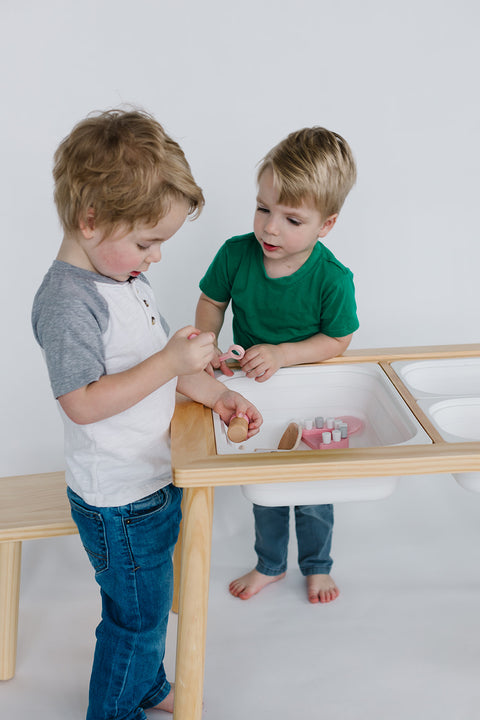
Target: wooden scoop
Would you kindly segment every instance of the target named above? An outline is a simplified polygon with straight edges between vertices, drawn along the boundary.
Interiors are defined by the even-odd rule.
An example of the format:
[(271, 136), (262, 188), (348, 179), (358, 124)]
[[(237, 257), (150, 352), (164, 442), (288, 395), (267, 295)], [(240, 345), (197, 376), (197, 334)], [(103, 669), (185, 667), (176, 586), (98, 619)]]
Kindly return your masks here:
[(301, 440), (302, 434), (302, 428), (298, 423), (294, 422), (290, 422), (288, 426), (282, 436), (279, 442), (278, 447), (279, 450), (295, 450), (298, 446)]
[[(277, 447), (277, 450), (296, 450), (302, 438), (302, 427), (297, 423), (292, 421), (288, 425), (281, 438)], [(255, 448), (254, 452), (259, 452), (263, 453), (276, 452), (276, 450), (269, 448)]]

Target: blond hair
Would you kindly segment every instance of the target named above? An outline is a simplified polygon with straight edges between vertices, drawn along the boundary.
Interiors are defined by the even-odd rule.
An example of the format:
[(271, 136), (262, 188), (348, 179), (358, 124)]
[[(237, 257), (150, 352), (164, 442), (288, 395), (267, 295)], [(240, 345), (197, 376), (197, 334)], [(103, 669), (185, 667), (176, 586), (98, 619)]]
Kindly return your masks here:
[(275, 186), (278, 191), (280, 204), (298, 207), (305, 201), (311, 201), (324, 218), (339, 212), (356, 179), (356, 167), (352, 152), (347, 142), (338, 134), (321, 127), (311, 127), (293, 132), (268, 152), (261, 162), (257, 176), (257, 182), (268, 167), (272, 170)]
[(54, 197), (60, 220), (65, 231), (72, 232), (78, 230), (80, 223), (87, 224), (89, 215), (93, 211), (95, 225), (110, 235), (119, 225), (126, 225), (129, 232), (138, 221), (153, 226), (169, 211), (172, 201), (185, 198), (189, 206), (188, 214), (196, 218), (205, 203), (202, 190), (195, 182), (188, 163), (180, 146), (166, 134), (161, 125), (148, 113), (137, 109), (127, 110), (113, 109), (90, 116), (78, 123), (55, 151), (53, 175), (55, 184)]

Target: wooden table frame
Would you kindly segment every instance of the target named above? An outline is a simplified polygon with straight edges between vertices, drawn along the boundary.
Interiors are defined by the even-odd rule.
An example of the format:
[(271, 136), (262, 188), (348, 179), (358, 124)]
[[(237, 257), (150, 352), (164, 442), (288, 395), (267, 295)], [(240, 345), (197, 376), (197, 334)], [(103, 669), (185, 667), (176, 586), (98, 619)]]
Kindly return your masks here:
[(332, 360), (328, 364), (368, 362), (379, 364), (432, 440), (431, 444), (331, 450), (326, 454), (319, 451), (293, 451), (289, 453), (260, 453), (216, 455), (212, 415), (211, 410), (179, 396), (172, 424), (172, 463), (174, 483), (184, 489), (182, 532), (176, 554), (177, 569), (180, 561), (180, 588), (177, 596), (179, 613), (178, 624), (174, 720), (201, 720), (203, 688), (213, 510), (214, 486), (238, 485), (258, 483), (331, 479), (480, 471), (480, 442), (446, 443), (391, 366), (392, 361), (468, 357), (480, 356), (480, 344), (348, 351), (343, 356)]

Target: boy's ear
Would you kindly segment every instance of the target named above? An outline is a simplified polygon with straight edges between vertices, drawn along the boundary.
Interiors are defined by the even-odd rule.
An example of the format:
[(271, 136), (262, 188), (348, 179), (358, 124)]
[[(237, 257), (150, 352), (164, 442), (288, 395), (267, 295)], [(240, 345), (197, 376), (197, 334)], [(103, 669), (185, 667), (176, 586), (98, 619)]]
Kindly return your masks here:
[(334, 226), (338, 217), (338, 212), (328, 217), (324, 222), (319, 230), (318, 237), (324, 238), (330, 231)]
[(85, 239), (90, 239), (93, 237), (95, 230), (95, 217), (93, 208), (89, 208), (87, 211), (86, 219), (80, 218), (79, 222), (79, 226), (82, 233)]

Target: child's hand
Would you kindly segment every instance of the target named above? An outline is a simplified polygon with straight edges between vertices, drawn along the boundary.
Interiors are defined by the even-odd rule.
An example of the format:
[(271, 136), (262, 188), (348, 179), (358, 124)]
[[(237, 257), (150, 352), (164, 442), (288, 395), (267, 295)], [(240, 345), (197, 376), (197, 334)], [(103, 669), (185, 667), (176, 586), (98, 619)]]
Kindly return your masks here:
[(217, 353), (214, 359), (214, 363), (216, 363), (215, 367), (219, 368), (223, 374), (230, 377), (234, 375), (234, 372), (230, 369), (225, 360), (219, 361), (219, 357), (223, 354), (221, 350), (217, 348)]
[(247, 437), (249, 438), (257, 434), (262, 423), (263, 419), (260, 413), (255, 406), (251, 404), (240, 394), (226, 389), (220, 396), (213, 407), (213, 409), (221, 418), (227, 426), (234, 416), (241, 413), (247, 416), (249, 420), (248, 433)]
[(233, 371), (229, 368), (225, 361), (219, 361), (219, 357), (222, 355), (222, 351), (217, 347), (214, 349), (216, 350), (215, 355), (211, 362), (207, 366), (205, 369), (207, 373), (213, 377), (215, 377), (215, 370), (220, 369), (223, 374), (230, 377), (234, 375)]
[(176, 332), (170, 339), (162, 352), (167, 359), (172, 363), (175, 375), (190, 375), (204, 370), (212, 361), (215, 355), (215, 335), (211, 332), (202, 333), (197, 329), (192, 326), (188, 326)]
[(248, 377), (255, 378), (256, 381), (263, 382), (269, 379), (283, 364), (283, 356), (279, 347), (274, 345), (261, 344), (250, 347), (246, 352), (243, 358), (239, 361), (242, 369)]

